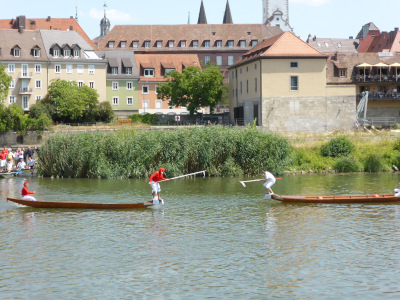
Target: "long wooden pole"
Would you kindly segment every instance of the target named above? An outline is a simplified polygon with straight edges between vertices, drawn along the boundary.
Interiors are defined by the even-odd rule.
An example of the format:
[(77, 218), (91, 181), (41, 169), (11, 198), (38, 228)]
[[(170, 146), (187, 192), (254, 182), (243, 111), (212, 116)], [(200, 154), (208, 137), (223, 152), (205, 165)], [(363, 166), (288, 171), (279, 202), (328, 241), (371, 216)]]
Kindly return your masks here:
[(202, 170), (204, 171), (200, 171), (192, 173), (179, 176), (171, 178), (167, 178), (166, 180), (158, 181), (159, 182), (164, 182), (173, 180), (186, 177), (202, 173), (204, 178), (205, 176), (206, 170)]
[[(256, 180), (240, 181), (239, 182), (244, 186), (242, 187), (246, 187), (245, 183), (254, 182), (264, 181), (267, 179), (256, 179)], [(276, 180), (283, 179), (281, 178), (276, 178)]]

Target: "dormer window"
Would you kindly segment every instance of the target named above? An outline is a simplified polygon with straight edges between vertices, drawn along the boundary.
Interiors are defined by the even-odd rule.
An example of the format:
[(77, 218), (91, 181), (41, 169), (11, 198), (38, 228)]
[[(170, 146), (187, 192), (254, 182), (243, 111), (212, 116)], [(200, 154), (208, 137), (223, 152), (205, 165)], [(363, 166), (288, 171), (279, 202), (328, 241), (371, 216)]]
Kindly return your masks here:
[(169, 74), (167, 73), (171, 72), (175, 70), (175, 68), (165, 68), (164, 73), (165, 74)]
[(246, 46), (246, 41), (245, 40), (241, 40), (239, 41), (239, 45), (241, 48), (245, 48)]
[(181, 41), (180, 45), (182, 49), (183, 48), (186, 48), (186, 41)]
[(120, 44), (121, 49), (122, 48), (126, 48), (126, 41), (121, 41)]
[(174, 41), (169, 41), (168, 44), (169, 49), (170, 48), (174, 48)]
[(253, 47), (257, 45), (258, 43), (258, 41), (256, 40), (252, 40), (251, 43), (252, 48)]
[(209, 40), (205, 40), (204, 43), (204, 47), (206, 48), (210, 48), (210, 41)]
[(192, 43), (192, 47), (194, 48), (198, 48), (198, 41), (196, 40), (195, 39)]
[(64, 57), (70, 57), (71, 56), (71, 52), (70, 49), (64, 49), (63, 54)]
[(114, 43), (115, 45), (114, 41), (109, 41), (108, 44), (108, 48), (114, 48)]
[(132, 48), (138, 48), (139, 42), (137, 41), (132, 41)]
[(125, 70), (125, 74), (130, 75), (132, 74), (132, 67), (126, 67)]
[(13, 49), (13, 56), (16, 57), (20, 57), (21, 55), (21, 48), (19, 46), (15, 46)]
[(59, 57), (60, 55), (60, 50), (58, 49), (53, 49), (53, 57)]
[(154, 68), (145, 68), (143, 72), (143, 76), (146, 77), (154, 77)]
[(162, 41), (157, 41), (156, 44), (157, 48), (162, 48)]
[(111, 67), (111, 74), (113, 75), (117, 75), (118, 73), (118, 68), (116, 67)]
[(144, 43), (144, 47), (148, 49), (149, 47), (150, 49), (150, 41), (145, 41)]
[(229, 48), (233, 48), (234, 46), (234, 41), (233, 40), (229, 40), (228, 42), (228, 46)]
[(74, 57), (80, 57), (80, 51), (81, 50), (78, 49), (74, 50)]
[(216, 42), (216, 46), (217, 48), (221, 48), (222, 46), (222, 41), (221, 40), (217, 40)]

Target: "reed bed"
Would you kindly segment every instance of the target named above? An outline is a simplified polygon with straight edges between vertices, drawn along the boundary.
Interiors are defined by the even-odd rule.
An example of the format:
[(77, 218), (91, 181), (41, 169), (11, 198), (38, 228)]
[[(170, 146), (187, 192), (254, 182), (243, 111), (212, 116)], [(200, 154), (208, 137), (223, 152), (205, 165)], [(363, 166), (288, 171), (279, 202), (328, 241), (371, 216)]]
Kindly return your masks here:
[(39, 153), (40, 167), (39, 172), (45, 177), (104, 178), (138, 178), (149, 177), (153, 172), (161, 167), (165, 168), (169, 177), (206, 169), (209, 176), (228, 176), (251, 175), (259, 174), (265, 168), (275, 173), (283, 172), (289, 165), (292, 149), (287, 139), (276, 135), (263, 132), (253, 128), (241, 129), (217, 126), (199, 128), (186, 128), (170, 130), (120, 130), (111, 133), (103, 132), (58, 133), (50, 136), (42, 146)]

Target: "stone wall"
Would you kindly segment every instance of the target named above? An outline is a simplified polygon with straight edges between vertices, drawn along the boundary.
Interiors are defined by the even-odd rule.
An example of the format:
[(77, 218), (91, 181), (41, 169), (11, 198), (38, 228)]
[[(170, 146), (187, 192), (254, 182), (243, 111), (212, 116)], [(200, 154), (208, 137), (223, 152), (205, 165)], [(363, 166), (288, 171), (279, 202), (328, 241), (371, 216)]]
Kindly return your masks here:
[(291, 133), (295, 132), (314, 133), (338, 130), (351, 130), (355, 128), (356, 116), (356, 100), (354, 96), (336, 96), (332, 97), (303, 97), (284, 98), (280, 97), (268, 98), (263, 98), (261, 107), (262, 117), (262, 126), (269, 131), (280, 133)]

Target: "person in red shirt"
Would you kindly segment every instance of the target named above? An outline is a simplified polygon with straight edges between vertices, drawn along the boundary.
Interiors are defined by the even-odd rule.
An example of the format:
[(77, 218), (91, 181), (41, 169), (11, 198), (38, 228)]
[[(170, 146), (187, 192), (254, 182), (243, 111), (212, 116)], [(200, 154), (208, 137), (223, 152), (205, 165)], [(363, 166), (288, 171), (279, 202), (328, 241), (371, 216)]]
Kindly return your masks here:
[(5, 150), (3, 150), (6, 155), (9, 153), (9, 152), (6, 147), (5, 145), (3, 148)]
[(33, 196), (29, 196), (35, 193), (34, 191), (32, 192), (31, 193), (28, 189), (28, 184), (29, 186), (28, 182), (24, 182), (24, 186), (21, 193), (22, 195), (22, 199), (25, 200), (36, 201), (36, 200)]
[(4, 151), (5, 150), (1, 151), (0, 156), (0, 172), (3, 172), (4, 168), (6, 168), (6, 164), (7, 164), (6, 160), (7, 156), (4, 152)]
[[(163, 168), (161, 168), (150, 176), (149, 184), (151, 184), (152, 190), (153, 202), (156, 200), (163, 201), (160, 196), (161, 189), (159, 181), (166, 180), (163, 176), (165, 169)], [(156, 194), (158, 198), (157, 200), (156, 198)]]

